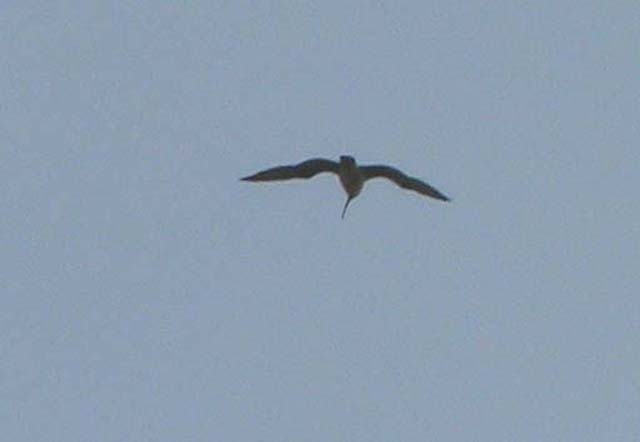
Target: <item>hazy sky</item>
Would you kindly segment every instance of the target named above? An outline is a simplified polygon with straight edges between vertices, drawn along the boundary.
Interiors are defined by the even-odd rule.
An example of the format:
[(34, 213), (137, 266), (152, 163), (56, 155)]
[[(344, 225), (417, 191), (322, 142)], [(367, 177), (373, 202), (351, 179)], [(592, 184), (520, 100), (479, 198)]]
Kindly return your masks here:
[[(640, 441), (640, 6), (637, 1), (267, 1), (99, 2), (71, 1), (2, 1), (0, 12), (0, 427), (6, 441), (610, 441)], [(372, 181), (340, 220), (345, 195), (333, 175), (321, 175), (308, 182), (260, 185), (240, 182), (238, 178), (270, 166), (321, 156), (333, 158), (350, 152), (362, 163), (389, 163), (428, 181), (455, 199), (450, 205), (428, 200), (380, 180)]]

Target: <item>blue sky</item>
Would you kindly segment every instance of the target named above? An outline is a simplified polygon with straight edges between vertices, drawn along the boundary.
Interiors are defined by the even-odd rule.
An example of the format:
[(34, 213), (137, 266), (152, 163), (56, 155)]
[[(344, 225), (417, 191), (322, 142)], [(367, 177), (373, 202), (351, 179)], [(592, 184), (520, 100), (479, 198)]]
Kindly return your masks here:
[[(5, 2), (0, 8), (0, 138), (0, 260), (0, 396), (0, 423), (7, 440), (124, 441), (442, 440), (633, 441), (640, 439), (640, 206), (639, 202), (640, 7), (637, 2), (502, 1), (362, 2), (70, 2)], [(455, 199), (450, 205), (428, 200), (380, 180), (372, 181), (340, 220), (344, 194), (334, 176), (321, 175), (308, 182), (255, 185), (237, 179), (270, 166), (321, 156), (334, 159), (347, 152), (363, 163), (389, 163), (431, 183)]]

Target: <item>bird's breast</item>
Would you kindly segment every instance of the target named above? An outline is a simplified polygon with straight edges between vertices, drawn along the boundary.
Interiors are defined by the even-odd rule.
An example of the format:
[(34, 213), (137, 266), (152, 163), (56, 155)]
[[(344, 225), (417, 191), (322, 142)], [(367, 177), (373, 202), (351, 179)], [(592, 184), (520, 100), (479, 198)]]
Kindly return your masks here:
[(364, 182), (364, 178), (358, 169), (353, 170), (345, 170), (341, 171), (339, 175), (341, 183), (345, 191), (350, 197), (354, 197), (358, 195), (361, 191), (363, 187)]

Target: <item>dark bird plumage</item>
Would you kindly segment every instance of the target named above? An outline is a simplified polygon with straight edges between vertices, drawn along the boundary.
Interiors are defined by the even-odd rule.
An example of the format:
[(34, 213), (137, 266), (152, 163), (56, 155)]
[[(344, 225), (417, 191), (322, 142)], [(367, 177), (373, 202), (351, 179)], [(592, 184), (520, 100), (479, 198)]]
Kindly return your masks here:
[(243, 181), (269, 181), (295, 179), (296, 178), (305, 179), (310, 178), (322, 172), (330, 172), (338, 174), (339, 166), (337, 162), (325, 159), (318, 158), (307, 160), (296, 165), (282, 166), (275, 167), (257, 173), (253, 175), (242, 178)]
[(423, 195), (444, 201), (450, 201), (450, 199), (438, 190), (426, 183), (416, 178), (408, 176), (399, 170), (392, 167), (381, 165), (370, 165), (368, 166), (361, 166), (360, 168), (365, 178), (365, 180), (379, 177), (386, 178), (394, 182), (402, 188), (415, 191)]
[(450, 199), (438, 190), (426, 183), (414, 177), (409, 176), (397, 169), (383, 165), (358, 166), (353, 157), (344, 155), (340, 157), (340, 162), (320, 158), (310, 159), (294, 165), (290, 165), (274, 167), (240, 179), (251, 182), (274, 181), (296, 179), (307, 179), (324, 172), (331, 172), (338, 176), (348, 197), (343, 209), (342, 216), (343, 218), (350, 201), (360, 193), (366, 180), (376, 178), (386, 178), (392, 181), (402, 188), (414, 191), (426, 196), (443, 201), (450, 201)]

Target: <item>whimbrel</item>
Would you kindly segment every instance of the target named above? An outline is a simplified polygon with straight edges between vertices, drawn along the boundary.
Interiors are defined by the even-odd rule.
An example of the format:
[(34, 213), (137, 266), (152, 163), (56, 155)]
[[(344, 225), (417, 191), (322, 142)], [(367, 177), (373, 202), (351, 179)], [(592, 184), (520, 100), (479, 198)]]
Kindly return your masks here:
[(423, 195), (443, 201), (451, 200), (435, 188), (416, 178), (408, 176), (395, 168), (383, 165), (367, 165), (361, 166), (357, 165), (355, 160), (352, 156), (342, 155), (339, 163), (328, 159), (318, 158), (307, 160), (298, 164), (274, 167), (240, 179), (240, 180), (255, 182), (297, 179), (307, 179), (323, 172), (330, 172), (337, 175), (347, 195), (347, 199), (343, 208), (341, 217), (344, 218), (348, 206), (352, 199), (359, 195), (366, 180), (379, 177), (387, 178), (403, 188), (415, 191)]

